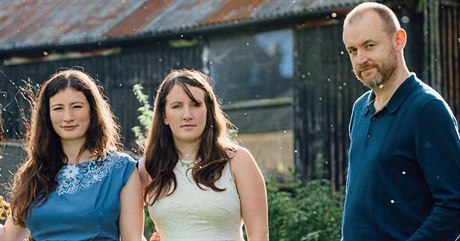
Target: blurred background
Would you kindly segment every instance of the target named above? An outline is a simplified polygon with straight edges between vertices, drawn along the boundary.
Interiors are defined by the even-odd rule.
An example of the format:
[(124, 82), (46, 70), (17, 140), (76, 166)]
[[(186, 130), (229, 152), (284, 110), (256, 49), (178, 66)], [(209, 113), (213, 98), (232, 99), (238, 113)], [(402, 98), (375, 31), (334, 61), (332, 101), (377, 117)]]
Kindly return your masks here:
[[(133, 86), (140, 83), (151, 104), (158, 84), (171, 68), (192, 68), (200, 70), (212, 76), (215, 89), (226, 113), (238, 128), (238, 137), (253, 154), (267, 178), (281, 181), (295, 174), (304, 182), (317, 179), (329, 180), (332, 190), (339, 190), (345, 184), (348, 144), (348, 122), (354, 100), (367, 90), (353, 75), (349, 59), (342, 42), (342, 25), (345, 14), (362, 1), (354, 0), (101, 0), (1, 0), (0, 8), (0, 183), (6, 183), (24, 155), (20, 145), (27, 130), (23, 122), (29, 117), (31, 100), (24, 94), (26, 89), (36, 91), (41, 83), (58, 70), (64, 68), (81, 68), (99, 81), (115, 112), (122, 127), (123, 141), (127, 151), (134, 156), (140, 155), (132, 128), (140, 125), (138, 120), (140, 104), (133, 92)], [(405, 54), (410, 70), (441, 93), (449, 104), (458, 120), (460, 116), (459, 50), (460, 40), (460, 3), (456, 0), (406, 0), (402, 1), (379, 1), (391, 7), (397, 14), (403, 27), (409, 33)]]

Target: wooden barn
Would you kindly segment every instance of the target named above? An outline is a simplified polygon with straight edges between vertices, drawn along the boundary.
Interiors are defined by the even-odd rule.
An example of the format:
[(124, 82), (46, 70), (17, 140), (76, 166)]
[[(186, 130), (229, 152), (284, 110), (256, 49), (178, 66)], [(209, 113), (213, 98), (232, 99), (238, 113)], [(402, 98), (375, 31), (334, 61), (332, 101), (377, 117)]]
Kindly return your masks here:
[[(238, 134), (244, 146), (250, 149), (266, 175), (287, 176), (292, 168), (304, 180), (319, 178), (331, 179), (334, 188), (342, 186), (346, 177), (348, 142), (348, 123), (353, 101), (366, 90), (354, 77), (349, 59), (342, 42), (342, 23), (347, 12), (361, 1), (357, 0), (186, 0), (119, 0), (79, 1), (9, 0), (0, 2), (0, 97), (2, 146), (0, 155), (6, 157), (8, 143), (21, 142), (25, 132), (23, 121), (28, 115), (29, 103), (20, 90), (25, 86), (35, 87), (61, 68), (81, 68), (100, 82), (122, 126), (123, 141), (128, 150), (137, 150), (132, 127), (139, 125), (137, 109), (140, 105), (133, 93), (133, 85), (140, 83), (151, 99), (162, 77), (172, 68), (195, 68), (212, 75), (214, 86), (226, 112), (239, 129)], [(409, 37), (405, 53), (411, 71), (440, 92), (450, 105), (458, 120), (460, 116), (460, 47), (460, 3), (455, 0), (405, 0), (401, 1), (380, 1), (395, 10)]]

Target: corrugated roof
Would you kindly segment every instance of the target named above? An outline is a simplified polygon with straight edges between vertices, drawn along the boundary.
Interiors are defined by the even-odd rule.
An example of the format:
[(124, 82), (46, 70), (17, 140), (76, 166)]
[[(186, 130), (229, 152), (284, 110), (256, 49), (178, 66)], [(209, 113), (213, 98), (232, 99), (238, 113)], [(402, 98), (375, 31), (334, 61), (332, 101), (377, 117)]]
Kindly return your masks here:
[(77, 0), (0, 0), (0, 50), (6, 50), (36, 47), (40, 46), (77, 44), (102, 41), (109, 39), (121, 39), (129, 37), (146, 36), (153, 36), (166, 33), (179, 33), (185, 30), (192, 31), (206, 26), (236, 24), (240, 22), (272, 20), (284, 16), (303, 15), (353, 5), (363, 1), (354, 0), (203, 0)]

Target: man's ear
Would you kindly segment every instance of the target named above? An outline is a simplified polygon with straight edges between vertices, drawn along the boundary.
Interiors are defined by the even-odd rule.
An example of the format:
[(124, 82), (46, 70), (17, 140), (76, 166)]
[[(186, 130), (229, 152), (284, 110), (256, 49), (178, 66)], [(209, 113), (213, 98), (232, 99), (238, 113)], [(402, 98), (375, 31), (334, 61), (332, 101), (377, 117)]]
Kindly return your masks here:
[(397, 30), (395, 34), (395, 39), (394, 45), (395, 43), (395, 49), (398, 51), (402, 51), (404, 48), (407, 42), (407, 34), (405, 30), (401, 28)]

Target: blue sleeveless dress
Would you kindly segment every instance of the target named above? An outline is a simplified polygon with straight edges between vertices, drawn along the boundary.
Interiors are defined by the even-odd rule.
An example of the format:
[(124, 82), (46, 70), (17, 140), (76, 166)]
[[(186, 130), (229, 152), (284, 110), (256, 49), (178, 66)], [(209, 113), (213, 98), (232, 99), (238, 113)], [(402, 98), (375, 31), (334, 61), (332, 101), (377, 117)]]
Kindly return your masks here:
[(102, 240), (119, 240), (119, 228), (118, 224), (120, 211), (120, 203), (119, 196), (124, 186), (135, 168), (136, 163), (130, 156), (117, 152), (108, 155), (102, 163), (95, 160), (81, 163), (76, 165), (70, 164), (64, 165), (57, 174), (56, 179), (59, 184), (58, 188), (50, 194), (47, 200), (41, 205), (29, 208), (26, 223), (33, 239), (37, 241), (46, 240)]

